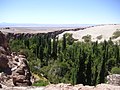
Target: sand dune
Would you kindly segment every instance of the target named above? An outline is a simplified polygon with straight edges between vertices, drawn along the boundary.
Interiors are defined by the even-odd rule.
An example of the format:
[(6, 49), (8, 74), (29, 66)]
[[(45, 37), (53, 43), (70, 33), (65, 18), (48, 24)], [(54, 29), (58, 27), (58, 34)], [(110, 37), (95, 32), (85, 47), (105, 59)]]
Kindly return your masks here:
[[(76, 39), (80, 40), (78, 41), (83, 41), (82, 37), (87, 35), (91, 35), (92, 36), (91, 40), (94, 41), (98, 40), (100, 43), (100, 41), (109, 40), (109, 39), (117, 29), (118, 30), (120, 31), (120, 24), (112, 24), (110, 25), (100, 25), (87, 28), (83, 30), (73, 31), (67, 31), (59, 35), (59, 39), (61, 39), (65, 33), (72, 33), (73, 34), (73, 38)], [(99, 36), (102, 35), (102, 39), (100, 40), (97, 39), (97, 36)], [(117, 38), (112, 41), (116, 41), (120, 40), (120, 37)]]

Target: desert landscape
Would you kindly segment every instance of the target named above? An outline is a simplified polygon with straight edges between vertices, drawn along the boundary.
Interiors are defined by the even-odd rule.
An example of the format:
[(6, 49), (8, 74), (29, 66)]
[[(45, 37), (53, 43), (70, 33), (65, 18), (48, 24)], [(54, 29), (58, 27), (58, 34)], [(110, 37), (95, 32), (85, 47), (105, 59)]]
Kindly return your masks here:
[(39, 33), (45, 33), (57, 31), (64, 29), (72, 29), (72, 27), (9, 27), (11, 28), (7, 27), (10, 29), (6, 29), (5, 27), (1, 27), (0, 30), (1, 31), (4, 33), (34, 33), (32, 34)]
[(120, 0), (0, 0), (0, 90), (120, 90), (120, 12)]
[[(21, 73), (20, 69), (18, 68), (23, 68), (24, 62), (26, 62), (26, 57), (20, 54), (16, 56), (15, 55), (17, 54), (11, 54), (10, 48), (6, 49), (8, 46), (9, 48), (8, 43), (6, 37), (10, 34), (14, 36), (9, 36), (9, 38), (17, 37), (15, 36), (17, 35), (21, 35), (25, 34), (25, 35), (29, 34), (32, 35), (33, 38), (33, 35), (42, 34), (51, 34), (55, 35), (60, 39), (58, 40), (62, 40), (63, 36), (66, 34), (72, 34), (72, 37), (70, 38), (74, 38), (78, 42), (85, 42), (83, 38), (82, 40), (82, 37), (87, 35), (91, 35), (91, 41), (94, 42), (98, 41), (99, 42), (104, 42), (105, 39), (107, 41), (114, 36), (114, 32), (118, 31), (118, 35), (120, 30), (120, 25), (118, 24), (112, 24), (108, 25), (98, 25), (81, 28), (71, 28), (63, 29), (59, 28), (59, 30), (57, 30), (58, 28), (56, 30), (52, 29), (44, 31), (44, 32), (41, 30), (33, 30), (29, 31), (29, 30), (24, 28), (20, 29), (11, 27), (3, 28), (0, 29), (1, 31), (0, 39), (2, 47), (4, 47), (6, 51), (4, 51), (1, 49), (0, 48), (2, 55), (1, 53), (0, 62), (4, 63), (5, 66), (4, 67), (1, 63), (0, 67), (2, 68), (3, 72), (5, 68), (6, 69), (10, 69), (11, 67), (11, 71), (4, 72), (4, 73), (8, 74), (7, 76), (3, 76), (7, 78), (9, 77), (9, 73), (13, 72), (12, 73), (10, 77), (13, 77), (7, 80), (4, 80), (1, 72), (1, 76), (0, 78), (3, 78), (3, 82), (2, 80), (1, 83), (1, 85), (2, 89), (9, 90), (59, 90), (63, 89), (68, 90), (80, 90), (78, 89), (85, 90), (119, 90), (120, 88), (119, 84), (120, 86), (119, 79), (120, 81), (120, 76), (116, 74), (115, 76), (109, 76), (111, 77), (106, 79), (108, 80), (107, 82), (109, 83), (104, 84), (102, 83), (95, 86), (91, 86), (80, 84), (75, 85), (69, 84), (60, 83), (58, 84), (50, 84), (45, 87), (46, 86), (39, 87), (33, 86), (21, 87), (24, 86), (26, 82), (22, 81), (21, 84), (17, 84), (21, 86), (19, 87), (13, 86), (16, 85), (15, 82), (17, 83), (17, 78), (19, 82), (19, 80), (18, 76), (16, 76), (17, 73)], [(32, 80), (32, 83), (34, 83), (32, 78), (30, 80), (31, 75), (29, 69), (29, 65), (28, 67), (27, 64), (24, 67), (28, 68), (26, 73), (28, 73), (29, 77), (28, 81), (31, 80)], [(112, 38), (113, 42), (118, 42), (119, 44), (120, 39), (120, 35), (113, 39)], [(9, 67), (7, 67), (7, 64), (4, 60), (3, 58), (2, 60), (3, 55), (7, 56), (8, 60), (8, 63)], [(99, 40), (98, 38), (97, 40), (97, 36), (101, 36), (102, 34), (102, 38)], [(20, 80), (23, 78), (24, 81), (24, 78), (22, 77), (21, 76)], [(15, 60), (20, 60), (19, 62)], [(23, 60), (22, 62), (21, 64), (21, 60)], [(12, 57), (12, 59), (9, 58)], [(17, 65), (17, 66), (15, 65), (16, 63)], [(13, 79), (16, 78), (15, 80)], [(19, 38), (18, 36), (17, 38)], [(12, 82), (13, 80), (13, 84)], [(28, 83), (27, 85), (29, 85)], [(26, 37), (27, 39), (27, 36)], [(10, 82), (12, 83), (9, 83)]]
[[(0, 31), (1, 31), (5, 34), (6, 33), (12, 33), (16, 34), (21, 33), (28, 33), (32, 34), (41, 33), (45, 33), (59, 31), (57, 32), (62, 31), (64, 32), (58, 35), (59, 39), (61, 39), (65, 33), (71, 33), (73, 38), (78, 40), (79, 41), (83, 41), (85, 40), (81, 38), (84, 36), (91, 35), (91, 39), (92, 41), (96, 41), (100, 42), (105, 40), (109, 40), (113, 35), (114, 32), (119, 31), (120, 31), (120, 24), (103, 24), (103, 25), (87, 26), (75, 28), (73, 27), (10, 27), (12, 28), (7, 27), (10, 29), (2, 28), (1, 26)], [(120, 37), (113, 39), (113, 41), (119, 41), (120, 39)], [(98, 37), (101, 36), (101, 39), (96, 38)]]
[[(109, 40), (110, 38), (111, 37), (112, 37), (114, 32), (116, 31), (120, 31), (120, 24), (115, 24), (117, 25), (112, 24), (110, 25), (99, 25), (87, 27), (83, 30), (73, 31), (67, 31), (59, 35), (59, 38), (63, 38), (61, 37), (66, 33), (71, 33), (74, 39), (78, 39), (80, 41), (84, 41), (82, 38), (82, 37), (87, 35), (91, 35), (91, 40), (93, 41), (97, 41), (98, 40), (100, 42), (105, 40)], [(119, 41), (120, 39), (120, 37), (116, 38), (112, 41)], [(98, 35), (99, 36), (103, 37), (101, 39), (97, 39)]]

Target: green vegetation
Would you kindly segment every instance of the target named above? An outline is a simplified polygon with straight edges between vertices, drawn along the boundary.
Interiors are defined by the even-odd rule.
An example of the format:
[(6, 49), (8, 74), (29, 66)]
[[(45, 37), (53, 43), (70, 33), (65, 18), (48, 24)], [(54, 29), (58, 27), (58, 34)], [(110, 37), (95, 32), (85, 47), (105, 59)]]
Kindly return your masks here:
[(111, 71), (113, 74), (120, 74), (120, 68), (118, 67), (113, 67)]
[(49, 84), (47, 81), (40, 80), (34, 83), (33, 84), (32, 86), (45, 86)]
[(32, 75), (35, 80), (35, 82), (31, 85), (34, 86), (45, 86), (50, 84), (50, 83), (46, 78), (41, 75), (43, 74), (40, 75), (32, 73)]
[[(108, 70), (110, 72), (113, 67), (120, 67), (120, 43), (113, 44), (113, 43), (110, 39), (108, 42), (106, 41), (99, 43), (97, 41), (95, 42), (89, 42), (92, 36), (88, 35), (83, 38), (87, 38), (86, 43), (82, 42), (74, 42), (75, 40), (73, 39), (71, 34), (66, 34), (62, 37), (64, 38), (60, 40), (57, 39), (59, 38), (54, 35), (48, 34), (36, 34), (38, 35), (33, 35), (30, 37), (25, 36), (25, 35), (15, 38), (10, 38), (10, 42), (9, 43), (12, 51), (19, 52), (25, 54), (28, 60), (30, 68), (32, 72), (38, 74), (36, 75), (41, 75), (41, 72), (45, 78), (47, 78), (50, 83), (59, 83), (63, 82), (64, 83), (79, 84), (81, 83), (85, 85), (95, 85), (99, 83), (103, 83), (105, 82), (105, 78), (108, 74)], [(46, 85), (46, 82), (38, 81), (40, 82), (36, 82), (35, 85)]]
[(120, 37), (120, 29), (117, 29), (113, 34), (112, 39), (116, 39), (116, 38)]
[(99, 41), (100, 40), (102, 39), (102, 35), (100, 35), (96, 37)]
[(85, 42), (90, 42), (91, 40), (91, 35), (85, 35), (87, 36), (83, 36), (82, 39), (84, 39)]

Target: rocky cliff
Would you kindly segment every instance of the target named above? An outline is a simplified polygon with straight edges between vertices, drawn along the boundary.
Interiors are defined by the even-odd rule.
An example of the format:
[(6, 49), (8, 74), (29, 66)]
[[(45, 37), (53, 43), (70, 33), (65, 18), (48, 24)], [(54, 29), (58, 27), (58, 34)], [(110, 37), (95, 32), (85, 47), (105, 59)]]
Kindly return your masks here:
[(30, 82), (31, 75), (29, 67), (27, 63), (27, 60), (24, 55), (22, 55), (15, 53), (11, 53), (7, 40), (7, 39), (3, 33), (1, 31), (0, 33), (0, 81), (1, 85), (10, 86), (26, 86), (31, 85), (31, 80)]

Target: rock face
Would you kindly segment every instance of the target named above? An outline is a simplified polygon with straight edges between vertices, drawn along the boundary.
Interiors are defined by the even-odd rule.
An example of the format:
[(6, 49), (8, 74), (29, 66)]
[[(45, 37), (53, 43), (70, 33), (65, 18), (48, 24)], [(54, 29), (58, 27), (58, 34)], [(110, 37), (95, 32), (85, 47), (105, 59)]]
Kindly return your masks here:
[(30, 80), (31, 79), (31, 75), (29, 67), (27, 63), (27, 61), (24, 55), (18, 55), (15, 53), (10, 53), (10, 50), (8, 45), (7, 40), (5, 36), (5, 35), (0, 32), (0, 83), (7, 86), (28, 86), (28, 85), (30, 86), (32, 84)]
[(10, 51), (7, 40), (4, 34), (0, 31), (0, 52), (4, 53), (5, 54), (10, 55)]
[(120, 86), (120, 74), (114, 74), (112, 75), (108, 75), (107, 78), (108, 84), (110, 84)]
[(31, 79), (31, 75), (29, 67), (27, 63), (27, 62), (26, 58), (22, 55), (17, 55), (19, 56), (13, 56), (13, 65), (11, 71), (12, 69), (12, 72), (13, 84), (17, 86), (24, 86), (25, 84), (25, 86), (29, 85), (30, 86), (32, 84), (30, 80)]

